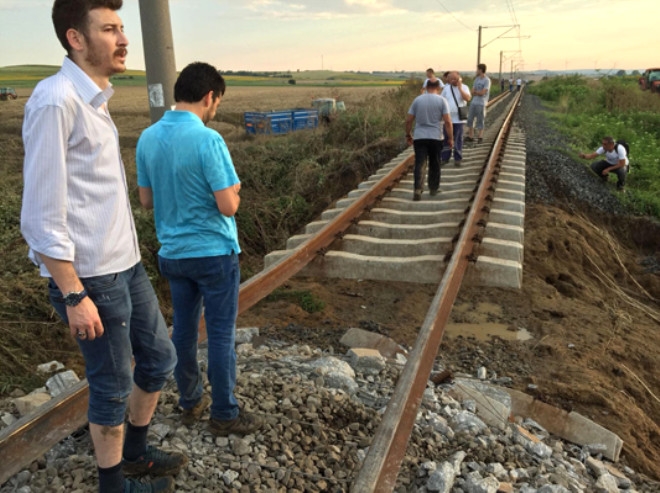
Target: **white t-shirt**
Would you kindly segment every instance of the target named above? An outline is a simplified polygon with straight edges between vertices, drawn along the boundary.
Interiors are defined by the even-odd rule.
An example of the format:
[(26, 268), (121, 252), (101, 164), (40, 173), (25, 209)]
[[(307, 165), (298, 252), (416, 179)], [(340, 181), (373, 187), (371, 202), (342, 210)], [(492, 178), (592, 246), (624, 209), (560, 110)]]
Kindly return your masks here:
[[(458, 87), (452, 86), (451, 84), (447, 84), (444, 88), (441, 94), (447, 101), (449, 103), (451, 118), (453, 123), (459, 123), (466, 122), (466, 120), (460, 120), (458, 116), (458, 111), (457, 107), (456, 102), (458, 102), (458, 106), (466, 106), (467, 102), (464, 100)], [(464, 84), (461, 84), (463, 91), (469, 94), (470, 90), (468, 86)], [(453, 96), (457, 97), (455, 101)]]
[(517, 82), (518, 87), (519, 86), (522, 84), (522, 80), (521, 79), (517, 79), (516, 84)]
[(620, 144), (615, 144), (614, 150), (610, 152), (606, 152), (602, 146), (597, 149), (596, 153), (599, 155), (605, 155), (605, 159), (609, 165), (617, 165), (621, 159), (625, 159), (625, 164), (628, 165), (629, 163), (625, 147)]
[[(428, 83), (430, 79), (428, 77), (424, 82), (422, 88), (425, 89), (426, 89)], [(439, 82), (439, 86), (441, 89), (445, 86), (442, 81), (443, 80), (437, 79)]]

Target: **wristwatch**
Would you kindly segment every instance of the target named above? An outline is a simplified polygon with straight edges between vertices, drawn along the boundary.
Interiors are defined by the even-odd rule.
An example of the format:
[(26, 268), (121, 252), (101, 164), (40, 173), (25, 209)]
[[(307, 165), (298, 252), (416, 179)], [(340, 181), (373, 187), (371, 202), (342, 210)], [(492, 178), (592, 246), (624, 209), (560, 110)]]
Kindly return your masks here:
[(82, 289), (81, 291), (77, 292), (73, 291), (68, 293), (64, 296), (64, 302), (66, 306), (73, 307), (77, 306), (87, 295), (86, 289)]

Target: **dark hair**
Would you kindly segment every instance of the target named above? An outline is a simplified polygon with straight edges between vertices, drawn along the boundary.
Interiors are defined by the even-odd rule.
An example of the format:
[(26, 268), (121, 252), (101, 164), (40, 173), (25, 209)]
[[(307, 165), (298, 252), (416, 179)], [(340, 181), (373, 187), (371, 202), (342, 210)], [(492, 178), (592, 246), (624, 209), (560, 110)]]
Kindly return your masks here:
[(614, 141), (613, 137), (609, 136), (604, 136), (606, 137), (603, 137), (602, 141), (607, 143), (608, 144), (613, 144), (614, 142)]
[(486, 72), (486, 64), (481, 63), (477, 65), (477, 69), (480, 70), (484, 75)]
[(217, 70), (209, 64), (202, 62), (193, 62), (184, 68), (181, 72), (174, 86), (174, 98), (176, 102), (196, 103), (202, 100), (209, 91), (213, 91), (213, 100), (224, 94), (226, 87), (224, 79)]
[(67, 39), (66, 33), (70, 29), (74, 29), (86, 35), (89, 22), (89, 12), (94, 9), (105, 8), (115, 11), (121, 9), (124, 0), (55, 0), (52, 10), (52, 19), (56, 34), (61, 44), (70, 55), (72, 48)]
[(434, 73), (434, 69), (433, 68), (429, 68), (425, 71), (428, 73), (429, 72)]
[(427, 83), (426, 87), (431, 89), (439, 88), (440, 84), (440, 81), (437, 79), (430, 79)]
[(447, 71), (443, 73), (443, 77), (446, 77), (444, 78), (448, 77), (449, 73), (450, 75), (450, 71)]

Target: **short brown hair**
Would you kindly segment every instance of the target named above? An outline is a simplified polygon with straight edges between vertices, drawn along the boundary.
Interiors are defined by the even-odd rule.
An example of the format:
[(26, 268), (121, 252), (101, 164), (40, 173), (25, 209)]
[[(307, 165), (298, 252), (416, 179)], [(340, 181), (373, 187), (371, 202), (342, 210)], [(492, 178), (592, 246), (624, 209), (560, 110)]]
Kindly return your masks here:
[(66, 33), (70, 29), (74, 29), (86, 35), (89, 22), (89, 12), (94, 9), (105, 8), (115, 11), (121, 9), (124, 0), (55, 0), (52, 10), (52, 19), (56, 34), (60, 42), (69, 55), (72, 49), (68, 41)]

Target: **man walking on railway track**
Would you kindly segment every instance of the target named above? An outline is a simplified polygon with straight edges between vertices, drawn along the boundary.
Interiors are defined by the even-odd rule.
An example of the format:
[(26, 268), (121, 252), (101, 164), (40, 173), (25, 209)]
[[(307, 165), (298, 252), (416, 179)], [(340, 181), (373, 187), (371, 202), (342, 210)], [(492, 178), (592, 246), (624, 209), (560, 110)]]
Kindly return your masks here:
[(462, 83), (462, 79), (460, 75), (456, 70), (449, 74), (448, 81), (450, 82), (446, 85), (441, 94), (449, 103), (451, 120), (453, 124), (453, 148), (449, 144), (445, 130), (445, 141), (441, 153), (441, 165), (448, 163), (453, 152), (454, 162), (455, 166), (460, 166), (462, 162), (462, 158), (464, 127), (467, 120), (467, 103), (471, 100), (471, 96), (469, 87)]
[[(162, 388), (174, 369), (176, 357), (155, 293), (140, 260), (140, 251), (131, 209), (117, 132), (108, 110), (108, 102), (113, 93), (110, 76), (124, 71), (128, 44), (118, 12), (123, 0), (54, 0), (52, 18), (56, 33), (67, 53), (60, 71), (38, 84), (26, 105), (23, 132), (25, 152), (21, 230), (30, 248), (30, 256), (39, 267), (41, 275), (48, 278), (50, 301), (77, 341), (84, 358), (89, 389), (88, 419), (98, 467), (100, 493), (174, 491), (173, 475), (186, 465), (188, 459), (180, 453), (168, 453), (147, 445), (147, 431)], [(126, 479), (125, 475), (151, 475), (150, 483)], [(128, 422), (124, 433), (124, 420), (128, 409)]]
[[(414, 176), (414, 188), (413, 201), (421, 200), (424, 178), (423, 173), (424, 165), (428, 156), (428, 184), (431, 195), (436, 195), (438, 191), (440, 182), (440, 156), (443, 140), (443, 132), (440, 126), (444, 123), (445, 134), (450, 148), (453, 144), (453, 130), (447, 101), (439, 95), (440, 81), (432, 78), (427, 84), (427, 93), (416, 97), (409, 109), (405, 123), (405, 128), (407, 143), (414, 146), (415, 157)], [(415, 122), (414, 137), (412, 131), (413, 121)]]
[(617, 191), (624, 191), (626, 178), (629, 168), (629, 161), (626, 148), (623, 143), (617, 143), (610, 135), (602, 138), (602, 146), (598, 148), (595, 152), (589, 154), (581, 153), (578, 156), (584, 159), (593, 159), (604, 155), (605, 159), (592, 163), (591, 166), (592, 171), (606, 183), (609, 177), (609, 173), (615, 173), (618, 179), (617, 186)]
[(472, 93), (473, 97), (469, 107), (467, 121), (468, 133), (467, 142), (474, 142), (474, 121), (476, 118), (476, 127), (478, 131), (478, 143), (482, 144), (485, 124), (486, 106), (488, 102), (491, 82), (486, 75), (486, 64), (479, 64), (477, 67), (477, 75), (473, 84)]
[[(240, 202), (240, 183), (224, 140), (217, 131), (207, 128), (206, 124), (214, 117), (225, 90), (225, 81), (215, 68), (208, 64), (197, 62), (184, 67), (174, 86), (175, 109), (166, 112), (161, 120), (144, 131), (138, 142), (136, 156), (140, 201), (144, 207), (154, 209), (157, 236), (161, 244), (159, 263), (161, 272), (169, 281), (174, 313), (172, 338), (177, 351), (178, 362), (174, 373), (179, 390), (184, 424), (190, 425), (198, 421), (210, 404), (209, 430), (216, 435), (249, 434), (257, 430), (262, 424), (259, 416), (240, 410), (234, 394), (236, 379), (235, 324), (237, 315), (240, 272), (238, 257), (240, 252), (235, 218)], [(208, 337), (208, 375), (212, 391), (212, 400), (203, 391), (203, 383), (197, 357), (199, 324), (203, 307)]]

